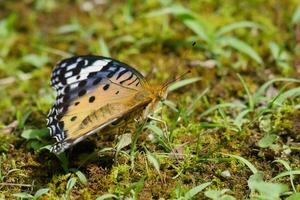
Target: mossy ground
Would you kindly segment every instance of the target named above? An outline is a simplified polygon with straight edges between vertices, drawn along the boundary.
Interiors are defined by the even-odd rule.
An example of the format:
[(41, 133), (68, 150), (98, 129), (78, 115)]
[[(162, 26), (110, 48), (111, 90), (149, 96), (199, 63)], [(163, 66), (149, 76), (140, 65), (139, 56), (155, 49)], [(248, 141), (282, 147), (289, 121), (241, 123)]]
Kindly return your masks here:
[[(300, 79), (300, 23), (294, 20), (298, 0), (269, 1), (265, 0), (241, 1), (236, 0), (222, 1), (213, 0), (193, 1), (159, 1), (153, 0), (141, 1), (84, 1), (26, 0), (24, 1), (0, 1), (0, 111), (0, 198), (9, 199), (18, 199), (13, 194), (22, 192), (33, 195), (42, 187), (50, 190), (39, 199), (93, 199), (109, 192), (121, 198), (132, 197), (139, 199), (176, 199), (183, 195), (190, 189), (207, 182), (213, 182), (204, 191), (229, 189), (228, 194), (238, 199), (255, 198), (247, 185), (252, 172), (237, 160), (224, 154), (238, 155), (246, 159), (262, 172), (266, 182), (287, 169), (275, 160), (285, 160), (294, 171), (300, 168), (300, 114), (299, 83), (274, 82), (261, 94), (265, 99), (259, 102), (245, 114), (240, 127), (233, 123), (242, 110), (251, 106), (245, 87), (237, 74), (241, 76), (250, 92), (254, 94), (262, 84), (272, 79), (288, 77)], [(201, 80), (170, 93), (167, 99), (175, 103), (176, 110), (164, 105), (162, 112), (162, 118), (168, 125), (169, 140), (160, 141), (148, 137), (154, 132), (144, 129), (137, 139), (136, 145), (125, 146), (116, 156), (115, 151), (119, 140), (114, 136), (97, 134), (77, 145), (64, 155), (68, 158), (58, 157), (44, 149), (37, 151), (38, 148), (51, 143), (49, 138), (24, 137), (24, 132), (32, 129), (42, 134), (46, 124), (46, 116), (55, 99), (55, 94), (49, 84), (51, 71), (57, 61), (70, 56), (86, 54), (107, 55), (109, 51), (110, 56), (133, 66), (143, 73), (152, 84), (160, 84), (169, 78), (191, 69), (192, 73), (184, 78), (201, 77)], [(148, 16), (151, 12), (175, 5), (175, 3), (195, 12), (198, 19), (213, 39), (207, 40), (186, 25), (184, 16), (173, 14), (167, 14), (160, 16)], [(243, 46), (240, 48), (216, 42), (223, 39), (216, 32), (226, 25), (241, 21), (255, 22), (259, 27), (251, 26), (229, 31), (226, 36), (235, 37), (252, 47), (262, 62)], [(295, 88), (295, 93), (278, 105), (270, 104), (275, 95)], [(245, 105), (239, 109), (224, 106), (201, 116), (206, 111), (214, 106), (233, 102), (236, 106)], [(259, 142), (268, 134), (275, 135), (276, 139), (264, 147)], [(289, 191), (293, 191), (289, 175), (271, 182), (288, 184)], [(300, 179), (296, 174), (293, 181), (296, 191), (300, 193)], [(205, 193), (201, 192), (193, 198), (205, 200)], [(86, 176), (86, 182), (76, 174), (77, 169)], [(72, 176), (77, 180), (73, 188), (69, 186)], [(153, 165), (158, 160), (160, 164), (159, 173)], [(149, 155), (155, 156), (154, 162), (149, 159)], [(136, 134), (136, 129), (132, 127), (131, 133)], [(107, 151), (100, 151), (104, 148), (113, 148)], [(192, 46), (192, 41), (196, 41), (196, 45)], [(282, 198), (289, 196), (287, 192)]]

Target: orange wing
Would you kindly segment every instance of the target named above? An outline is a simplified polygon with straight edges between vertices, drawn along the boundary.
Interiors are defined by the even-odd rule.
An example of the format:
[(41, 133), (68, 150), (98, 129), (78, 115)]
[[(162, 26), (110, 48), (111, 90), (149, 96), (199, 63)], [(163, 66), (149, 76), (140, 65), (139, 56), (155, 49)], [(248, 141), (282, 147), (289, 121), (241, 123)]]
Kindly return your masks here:
[(52, 135), (58, 141), (53, 146), (52, 151), (55, 153), (60, 153), (72, 145), (80, 141), (86, 137), (99, 130), (137, 109), (139, 109), (149, 104), (152, 100), (150, 93), (147, 89), (147, 84), (143, 76), (137, 71), (131, 67), (125, 64), (109, 58), (94, 56), (80, 56), (67, 59), (59, 63), (53, 72), (51, 81), (53, 87), (57, 90), (58, 94), (57, 99), (55, 104), (49, 112), (47, 125)]
[[(82, 140), (88, 136), (100, 130), (110, 124), (114, 122), (124, 116), (138, 109), (142, 110), (146, 106), (153, 100), (149, 97), (142, 99), (138, 99), (141, 93), (144, 93), (144, 91), (135, 91), (127, 89), (115, 84), (111, 84), (111, 89), (105, 95), (101, 96), (98, 91), (94, 91), (87, 96), (82, 97), (77, 100), (77, 102), (81, 102), (77, 105), (74, 104), (69, 107), (69, 111), (61, 118), (64, 123), (64, 129), (66, 134), (66, 138), (64, 139), (63, 143), (58, 142), (56, 145), (61, 146), (62, 144), (63, 148), (62, 151), (70, 146), (75, 144)], [(118, 95), (116, 93), (119, 91)]]

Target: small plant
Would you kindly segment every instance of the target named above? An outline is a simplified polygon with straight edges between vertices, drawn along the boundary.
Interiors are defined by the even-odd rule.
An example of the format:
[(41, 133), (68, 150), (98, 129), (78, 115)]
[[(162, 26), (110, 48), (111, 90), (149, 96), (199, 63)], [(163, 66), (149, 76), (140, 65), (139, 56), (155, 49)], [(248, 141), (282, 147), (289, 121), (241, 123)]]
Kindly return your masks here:
[(271, 53), (276, 65), (282, 73), (282, 74), (287, 75), (291, 73), (292, 68), (289, 63), (290, 61), (290, 55), (280, 47), (277, 43), (273, 42), (272, 41), (269, 45), (269, 47), (271, 51)]
[[(296, 79), (290, 78), (276, 78), (266, 82), (262, 86), (258, 88), (254, 94), (251, 93), (243, 78), (239, 74), (238, 76), (244, 88), (246, 93), (247, 99), (245, 103), (222, 103), (211, 107), (200, 115), (201, 118), (215, 111), (219, 112), (223, 119), (223, 123), (214, 123), (212, 124), (202, 123), (205, 128), (210, 126), (215, 127), (224, 127), (234, 131), (238, 132), (242, 130), (242, 125), (248, 120), (247, 117), (251, 113), (255, 114), (248, 124), (252, 124), (253, 122), (258, 120), (262, 116), (273, 111), (275, 107), (282, 107), (284, 102), (291, 98), (295, 98), (300, 95), (300, 88), (298, 87), (294, 88), (284, 91), (279, 92), (275, 97), (267, 97), (264, 95), (266, 91), (273, 83), (277, 82), (300, 83), (300, 81)], [(233, 118), (230, 117), (228, 121), (226, 121), (227, 116), (225, 114), (222, 110), (226, 108), (234, 110), (230, 113), (239, 113)]]
[(14, 193), (13, 196), (20, 199), (24, 199), (35, 200), (39, 199), (41, 196), (46, 195), (49, 191), (49, 189), (47, 188), (43, 188), (41, 189), (40, 189), (33, 195), (30, 194), (25, 192), (19, 193)]
[(124, 192), (118, 196), (114, 194), (109, 193), (99, 196), (96, 200), (114, 199), (128, 199), (135, 200), (139, 199), (138, 196), (142, 189), (144, 185), (144, 183), (145, 177), (143, 177), (137, 182), (133, 183), (127, 187), (125, 191)]
[(192, 198), (196, 196), (196, 195), (202, 191), (207, 187), (212, 184), (211, 182), (208, 182), (204, 183), (193, 188), (184, 193), (182, 190), (182, 188), (180, 184), (177, 184), (175, 191), (176, 195), (176, 200), (187, 200), (194, 199)]
[(205, 192), (205, 196), (213, 200), (234, 200), (237, 199), (232, 196), (225, 193), (229, 191), (228, 189), (224, 189), (220, 191), (218, 190), (209, 190)]
[(284, 165), (288, 170), (287, 172), (280, 173), (280, 174), (273, 178), (269, 181), (264, 181), (263, 178), (263, 172), (257, 170), (255, 166), (250, 162), (244, 158), (239, 156), (227, 154), (223, 155), (229, 156), (236, 159), (247, 166), (251, 171), (253, 174), (249, 177), (248, 182), (248, 187), (250, 188), (251, 192), (249, 196), (250, 196), (250, 200), (264, 199), (267, 200), (280, 200), (282, 195), (290, 194), (294, 195), (298, 194), (296, 193), (288, 192), (289, 190), (288, 185), (280, 183), (274, 183), (275, 180), (282, 177), (286, 176), (290, 176), (291, 180), (291, 184), (293, 188), (294, 192), (295, 192), (295, 190), (293, 182), (293, 175), (298, 174), (300, 174), (300, 170), (291, 170), (291, 169), (287, 163), (287, 162), (280, 160), (274, 161), (280, 163)]
[(233, 36), (229, 36), (227, 35), (237, 29), (246, 28), (257, 29), (261, 29), (261, 26), (256, 23), (248, 21), (241, 21), (232, 23), (219, 28), (216, 28), (204, 23), (204, 20), (200, 18), (197, 14), (190, 10), (180, 5), (173, 5), (148, 13), (151, 17), (164, 15), (171, 14), (175, 16), (186, 26), (194, 32), (197, 35), (191, 38), (191, 40), (194, 41), (200, 40), (206, 42), (200, 47), (208, 51), (210, 55), (209, 57), (214, 59), (215, 57), (219, 61), (218, 57), (223, 56), (227, 56), (226, 47), (230, 47), (241, 53), (242, 53), (248, 56), (260, 65), (264, 63), (261, 58), (251, 46), (245, 42)]
[(28, 129), (24, 130), (21, 134), (21, 137), (27, 140), (27, 148), (32, 149), (35, 151), (37, 151), (43, 148), (44, 147), (49, 144), (49, 142), (47, 138), (49, 137), (49, 131), (46, 127), (45, 129)]
[(73, 177), (69, 179), (66, 186), (66, 191), (64, 195), (63, 194), (63, 199), (69, 199), (70, 193), (73, 188), (75, 185), (77, 181), (78, 180), (74, 177)]

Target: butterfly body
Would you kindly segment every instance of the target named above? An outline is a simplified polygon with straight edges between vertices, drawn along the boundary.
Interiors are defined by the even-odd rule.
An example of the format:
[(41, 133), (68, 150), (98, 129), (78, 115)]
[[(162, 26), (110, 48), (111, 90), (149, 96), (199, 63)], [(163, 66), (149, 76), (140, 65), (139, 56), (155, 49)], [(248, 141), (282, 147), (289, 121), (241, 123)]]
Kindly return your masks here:
[(51, 81), (52, 86), (56, 89), (57, 93), (56, 103), (53, 106), (48, 115), (47, 125), (50, 130), (51, 135), (58, 141), (53, 145), (52, 152), (59, 153), (82, 140), (92, 134), (127, 117), (131, 117), (134, 113), (145, 119), (149, 112), (154, 108), (158, 101), (166, 95), (166, 90), (162, 88), (156, 89), (148, 84), (143, 75), (133, 68), (123, 63), (113, 59), (99, 56), (78, 56), (61, 61), (54, 70), (52, 74)]

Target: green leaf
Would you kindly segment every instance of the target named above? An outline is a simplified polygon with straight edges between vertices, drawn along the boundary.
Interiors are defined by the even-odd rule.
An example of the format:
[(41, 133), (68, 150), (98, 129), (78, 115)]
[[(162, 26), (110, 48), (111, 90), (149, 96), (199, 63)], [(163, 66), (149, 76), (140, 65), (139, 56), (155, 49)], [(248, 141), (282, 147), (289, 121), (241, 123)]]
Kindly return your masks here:
[(160, 145), (166, 149), (170, 149), (170, 146), (169, 146), (166, 138), (162, 129), (152, 124), (148, 124), (148, 125), (144, 127), (152, 131), (153, 132), (155, 137), (158, 141)]
[(298, 88), (294, 88), (282, 93), (279, 95), (277, 97), (273, 103), (275, 105), (279, 106), (283, 105), (283, 102), (287, 100), (289, 98), (294, 98), (298, 96), (300, 96), (300, 87), (296, 87)]
[(238, 114), (233, 123), (234, 123), (240, 130), (243, 124), (243, 121), (244, 117), (251, 111), (248, 109), (246, 109), (244, 110)]
[(190, 10), (189, 10), (178, 4), (176, 4), (165, 8), (150, 12), (145, 16), (151, 17), (160, 16), (168, 14), (172, 14), (176, 16), (189, 16), (191, 18), (195, 18), (196, 16), (196, 14)]
[(199, 77), (194, 77), (196, 78), (191, 78), (178, 81), (172, 84), (168, 87), (168, 92), (170, 92), (178, 89), (185, 86), (196, 82), (202, 79)]
[(77, 170), (75, 173), (79, 179), (80, 182), (85, 185), (89, 182), (88, 181), (86, 177), (81, 171)]
[(19, 129), (23, 129), (26, 122), (32, 112), (33, 111), (28, 111), (24, 113), (20, 111), (17, 111), (16, 117), (18, 122), (18, 125)]
[(211, 199), (216, 200), (235, 200), (236, 198), (230, 195), (228, 195), (224, 194), (228, 191), (230, 190), (228, 189), (224, 189), (220, 191), (216, 190), (210, 190), (205, 192), (205, 196)]
[(269, 47), (271, 51), (272, 55), (275, 60), (278, 60), (280, 57), (280, 49), (279, 45), (274, 42), (270, 42), (269, 45)]
[(21, 193), (14, 193), (13, 196), (23, 199), (31, 199), (34, 197), (32, 195), (28, 193), (23, 192)]
[(56, 31), (57, 34), (67, 34), (71, 33), (78, 32), (82, 29), (81, 25), (76, 21), (74, 21), (70, 24), (68, 24), (58, 27)]
[(148, 161), (152, 164), (158, 173), (160, 173), (160, 165), (159, 161), (156, 156), (151, 153), (147, 150), (146, 153)]
[(222, 154), (230, 157), (232, 157), (238, 160), (244, 164), (251, 170), (253, 174), (256, 174), (258, 171), (253, 164), (252, 165), (249, 161), (242, 157), (236, 155), (226, 154)]
[(153, 133), (157, 136), (161, 138), (164, 138), (164, 135), (163, 130), (156, 126), (151, 124), (149, 124), (146, 126), (144, 127), (150, 130), (154, 132)]
[(117, 144), (116, 149), (117, 152), (120, 152), (121, 149), (131, 144), (132, 141), (131, 134), (124, 134), (120, 136), (120, 140), (119, 141)]
[(186, 193), (185, 194), (184, 199), (192, 199), (192, 197), (193, 197), (200, 192), (210, 185), (211, 185), (212, 182), (206, 182), (208, 183), (204, 183), (191, 189)]
[(204, 26), (204, 25), (193, 11), (187, 9), (180, 5), (174, 5), (169, 7), (155, 11), (148, 13), (147, 16), (151, 16), (151, 17), (155, 16), (159, 16), (168, 14), (172, 14), (177, 17), (189, 28), (195, 33), (196, 33), (198, 37), (207, 42), (209, 42), (210, 38), (207, 29), (208, 31), (208, 28)]
[(4, 18), (3, 17), (0, 21), (0, 36), (5, 38), (6, 37), (13, 32), (16, 21), (17, 23), (17, 18), (18, 18), (15, 12), (12, 12), (8, 17)]
[(250, 111), (253, 111), (254, 109), (254, 105), (255, 107), (253, 97), (249, 89), (249, 88), (244, 80), (240, 74), (237, 74), (237, 75), (243, 86), (247, 94), (248, 98), (249, 107)]
[(107, 57), (111, 57), (110, 54), (109, 49), (104, 39), (102, 37), (101, 39), (100, 37), (99, 42), (101, 53), (101, 55)]
[(28, 54), (29, 55), (25, 55), (22, 59), (23, 62), (27, 64), (29, 64), (38, 68), (40, 68), (44, 67), (45, 64), (49, 61), (48, 56), (44, 55)]
[(263, 84), (255, 93), (253, 96), (253, 98), (254, 104), (258, 103), (266, 91), (269, 86), (276, 82), (296, 82), (300, 83), (300, 80), (291, 78), (274, 78), (276, 79), (272, 79)]
[(288, 191), (288, 186), (284, 184), (274, 183), (264, 182), (262, 178), (263, 178), (261, 173), (258, 173), (251, 176), (250, 177), (248, 181), (248, 185), (251, 190), (251, 194), (255, 194), (256, 191), (259, 192), (259, 198), (266, 199), (279, 199), (281, 195), (282, 194), (287, 191)]
[(73, 177), (68, 180), (66, 188), (67, 192), (70, 192), (75, 185), (77, 181), (78, 180), (74, 177)]
[(32, 149), (35, 151), (36, 151), (44, 147), (45, 144), (44, 144), (41, 142), (37, 140), (30, 140), (26, 145), (27, 148)]
[(141, 179), (137, 182), (133, 184), (134, 188), (134, 190), (137, 196), (142, 190), (144, 185), (145, 179), (144, 175), (142, 178), (141, 176)]
[(49, 130), (46, 128), (42, 129), (28, 129), (23, 131), (21, 135), (21, 137), (22, 137), (28, 140), (31, 139), (37, 139), (44, 138), (49, 136)]
[(219, 104), (218, 104), (214, 106), (211, 107), (205, 111), (199, 116), (202, 117), (203, 117), (211, 113), (212, 112), (221, 108), (245, 108), (246, 106), (242, 104), (230, 103), (221, 103)]
[(223, 128), (226, 126), (222, 123), (212, 123), (204, 122), (200, 122), (199, 124), (201, 128)]
[(299, 200), (300, 198), (300, 193), (295, 193), (293, 194), (287, 198), (285, 199), (288, 200)]
[(288, 163), (287, 161), (283, 160), (279, 160), (281, 159), (273, 161), (274, 162), (276, 162), (282, 164), (286, 169), (290, 171), (291, 169), (292, 171), (292, 169)]
[(35, 199), (37, 199), (43, 195), (49, 192), (49, 188), (43, 188), (41, 189), (40, 189), (35, 193), (34, 198)]
[(262, 139), (259, 140), (258, 145), (258, 146), (262, 148), (266, 148), (273, 144), (278, 138), (278, 136), (274, 134), (269, 134), (265, 135)]
[(171, 109), (176, 112), (178, 112), (178, 109), (176, 108), (177, 106), (175, 103), (167, 99), (165, 99), (162, 103), (167, 106)]
[(293, 181), (294, 177), (293, 174), (291, 174), (292, 169), (287, 161), (279, 159), (274, 161), (274, 162), (280, 163), (288, 170), (290, 177), (291, 186), (292, 186), (294, 192), (296, 192), (296, 189)]
[(243, 41), (233, 37), (222, 37), (219, 41), (222, 45), (231, 47), (242, 53), (243, 53), (251, 58), (255, 61), (260, 64), (263, 64), (263, 62), (261, 58), (256, 52), (253, 48)]
[(226, 25), (222, 27), (217, 31), (217, 35), (220, 36), (235, 30), (235, 29), (246, 28), (254, 28), (258, 29), (262, 27), (258, 24), (254, 22), (248, 21), (239, 21), (241, 22), (236, 22)]
[(294, 170), (283, 172), (279, 174), (270, 180), (272, 181), (277, 180), (275, 179), (281, 178), (285, 176), (294, 175), (300, 175), (300, 169), (298, 170)]
[(199, 38), (207, 42), (210, 42), (210, 37), (207, 31), (207, 29), (204, 25), (204, 24), (197, 20), (192, 18), (183, 18), (182, 16), (182, 19), (183, 23), (195, 33), (196, 33)]
[(225, 195), (227, 194), (223, 195), (221, 199), (219, 200), (236, 200), (236, 198), (230, 195)]
[(204, 193), (206, 197), (211, 198), (209, 199), (217, 200), (221, 199), (221, 197), (223, 193), (221, 191), (215, 190), (211, 190), (207, 191)]
[(118, 199), (118, 197), (116, 195), (112, 194), (105, 194), (103, 195), (102, 195), (96, 198), (96, 200), (100, 200), (111, 199), (113, 198)]
[(300, 4), (299, 4), (293, 15), (292, 19), (292, 23), (294, 24), (298, 24), (296, 23), (300, 22)]
[(137, 182), (135, 182), (126, 187), (125, 191), (124, 192), (125, 195), (130, 193), (134, 195), (134, 198), (131, 199), (135, 199), (133, 200), (138, 199), (138, 195), (142, 189), (144, 185), (145, 176), (144, 176)]

